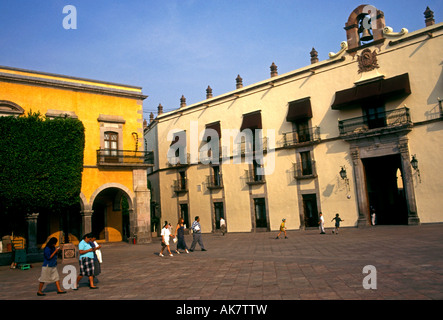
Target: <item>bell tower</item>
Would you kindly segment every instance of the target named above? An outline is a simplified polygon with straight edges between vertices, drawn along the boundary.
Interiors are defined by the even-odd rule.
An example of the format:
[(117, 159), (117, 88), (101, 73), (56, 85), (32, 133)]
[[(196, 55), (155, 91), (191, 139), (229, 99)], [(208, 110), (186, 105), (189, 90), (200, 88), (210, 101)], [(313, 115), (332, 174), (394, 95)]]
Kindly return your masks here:
[(346, 31), (347, 36), (348, 50), (355, 49), (371, 41), (375, 43), (381, 42), (384, 38), (383, 31), (385, 27), (384, 13), (371, 5), (359, 5), (350, 15), (344, 28)]

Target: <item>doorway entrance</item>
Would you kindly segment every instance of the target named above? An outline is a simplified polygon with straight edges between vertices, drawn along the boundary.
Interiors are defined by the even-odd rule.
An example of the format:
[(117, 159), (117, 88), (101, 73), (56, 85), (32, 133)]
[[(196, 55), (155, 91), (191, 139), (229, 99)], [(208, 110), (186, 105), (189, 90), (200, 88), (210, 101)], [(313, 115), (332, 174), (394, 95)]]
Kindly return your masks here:
[(184, 225), (187, 227), (185, 228), (190, 228), (191, 226), (189, 218), (188, 208), (188, 204), (186, 203), (182, 203), (184, 204), (180, 204), (180, 218), (183, 218), (184, 220)]
[(255, 198), (254, 201), (255, 219), (255, 223), (256, 231), (266, 231), (268, 227), (267, 220), (266, 210), (265, 199), (263, 198)]
[(304, 220), (304, 224), (305, 228), (318, 227), (318, 214), (317, 203), (316, 194), (305, 194), (301, 196), (303, 200)]
[(362, 159), (365, 172), (368, 200), (370, 207), (374, 208), (376, 213), (376, 224), (387, 225), (400, 224), (408, 224), (408, 214), (407, 203), (405, 193), (403, 186), (403, 178), (401, 160), (400, 154)]
[(224, 211), (223, 202), (214, 202), (214, 206), (215, 222), (215, 229), (218, 230), (220, 229), (220, 219), (223, 218), (224, 218)]

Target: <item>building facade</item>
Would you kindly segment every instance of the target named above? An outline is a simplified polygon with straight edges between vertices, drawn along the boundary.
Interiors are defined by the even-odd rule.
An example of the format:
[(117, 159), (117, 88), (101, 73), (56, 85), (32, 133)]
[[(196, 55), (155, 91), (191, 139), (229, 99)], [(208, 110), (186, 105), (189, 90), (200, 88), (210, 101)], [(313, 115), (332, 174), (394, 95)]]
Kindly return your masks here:
[(27, 113), (31, 110), (50, 118), (57, 117), (73, 117), (81, 120), (85, 128), (84, 166), (82, 176), (82, 186), (78, 204), (60, 215), (49, 212), (39, 212), (28, 216), (20, 231), (16, 230), (15, 235), (21, 234), (28, 240), (28, 249), (39, 248), (49, 237), (56, 236), (61, 242), (77, 243), (84, 234), (94, 232), (100, 241), (119, 241), (136, 236), (139, 243), (151, 242), (149, 191), (147, 187), (147, 169), (152, 161), (149, 154), (144, 151), (143, 136), (143, 101), (146, 97), (140, 87), (98, 81), (7, 67), (0, 67), (0, 115), (5, 116), (19, 116)]
[(200, 217), (203, 232), (217, 232), (221, 216), (226, 220), (228, 232), (249, 232), (278, 230), (282, 218), (286, 218), (286, 227), (293, 230), (318, 227), (318, 216), (321, 211), (327, 223), (339, 212), (344, 226), (359, 227), (371, 225), (371, 212), (375, 210), (377, 224), (415, 224), (443, 222), (442, 175), (435, 167), (442, 156), (443, 120), (442, 113), (443, 79), (441, 65), (441, 54), (443, 47), (443, 23), (435, 24), (432, 10), (426, 9), (424, 28), (412, 32), (405, 29), (395, 31), (387, 25), (382, 10), (362, 4), (351, 12), (344, 27), (346, 38), (326, 60), (320, 62), (314, 47), (311, 52), (311, 64), (297, 70), (279, 75), (276, 64), (271, 63), (270, 78), (244, 87), (241, 76), (236, 77), (236, 90), (214, 97), (208, 86), (206, 100), (188, 106), (183, 95), (178, 109), (163, 114), (161, 104), (158, 114), (145, 129), (146, 149), (154, 153), (154, 165), (148, 172), (152, 195), (153, 216), (174, 223), (182, 216), (189, 227), (196, 215)]

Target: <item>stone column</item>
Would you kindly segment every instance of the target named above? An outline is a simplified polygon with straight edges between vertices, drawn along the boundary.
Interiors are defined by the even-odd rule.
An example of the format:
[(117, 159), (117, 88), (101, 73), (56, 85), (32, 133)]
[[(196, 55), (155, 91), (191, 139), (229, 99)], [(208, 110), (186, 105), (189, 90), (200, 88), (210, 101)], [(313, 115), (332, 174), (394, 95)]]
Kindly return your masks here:
[(82, 220), (82, 235), (80, 236), (84, 236), (86, 234), (90, 233), (92, 230), (92, 218), (93, 210), (84, 210), (81, 212)]
[(38, 252), (37, 245), (37, 221), (39, 214), (40, 213), (33, 213), (31, 214), (27, 214), (26, 219), (28, 232), (27, 247), (27, 252), (30, 253), (36, 253)]
[(370, 225), (369, 218), (369, 205), (367, 196), (366, 191), (366, 186), (364, 170), (359, 151), (358, 147), (352, 147), (351, 150), (351, 155), (353, 163), (354, 175), (358, 206), (358, 218), (357, 227), (364, 227)]
[[(152, 242), (151, 224), (150, 217), (150, 192), (147, 186), (147, 169), (133, 169), (133, 179), (135, 196), (134, 207), (134, 215), (136, 222), (135, 231), (137, 238), (137, 244), (143, 244)], [(131, 230), (134, 230), (132, 224), (131, 220)]]
[(408, 139), (401, 139), (399, 142), (398, 147), (401, 157), (401, 161), (403, 173), (403, 180), (405, 192), (406, 199), (408, 208), (408, 225), (416, 225), (420, 224), (420, 221), (417, 212), (415, 197), (413, 181), (410, 158), (408, 147)]

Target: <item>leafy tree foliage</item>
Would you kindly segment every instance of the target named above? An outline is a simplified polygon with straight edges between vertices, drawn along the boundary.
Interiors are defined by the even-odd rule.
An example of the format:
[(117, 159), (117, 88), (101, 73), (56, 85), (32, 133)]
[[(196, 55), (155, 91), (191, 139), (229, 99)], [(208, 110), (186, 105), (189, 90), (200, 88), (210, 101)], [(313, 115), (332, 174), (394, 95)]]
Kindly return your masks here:
[(81, 188), (83, 165), (83, 157), (85, 141), (84, 126), (80, 120), (69, 118), (63, 118), (49, 119), (42, 116), (38, 113), (29, 112), (25, 117), (0, 117), (0, 199), (2, 210), (26, 213), (38, 212), (43, 209), (55, 210), (68, 207), (78, 202)]

